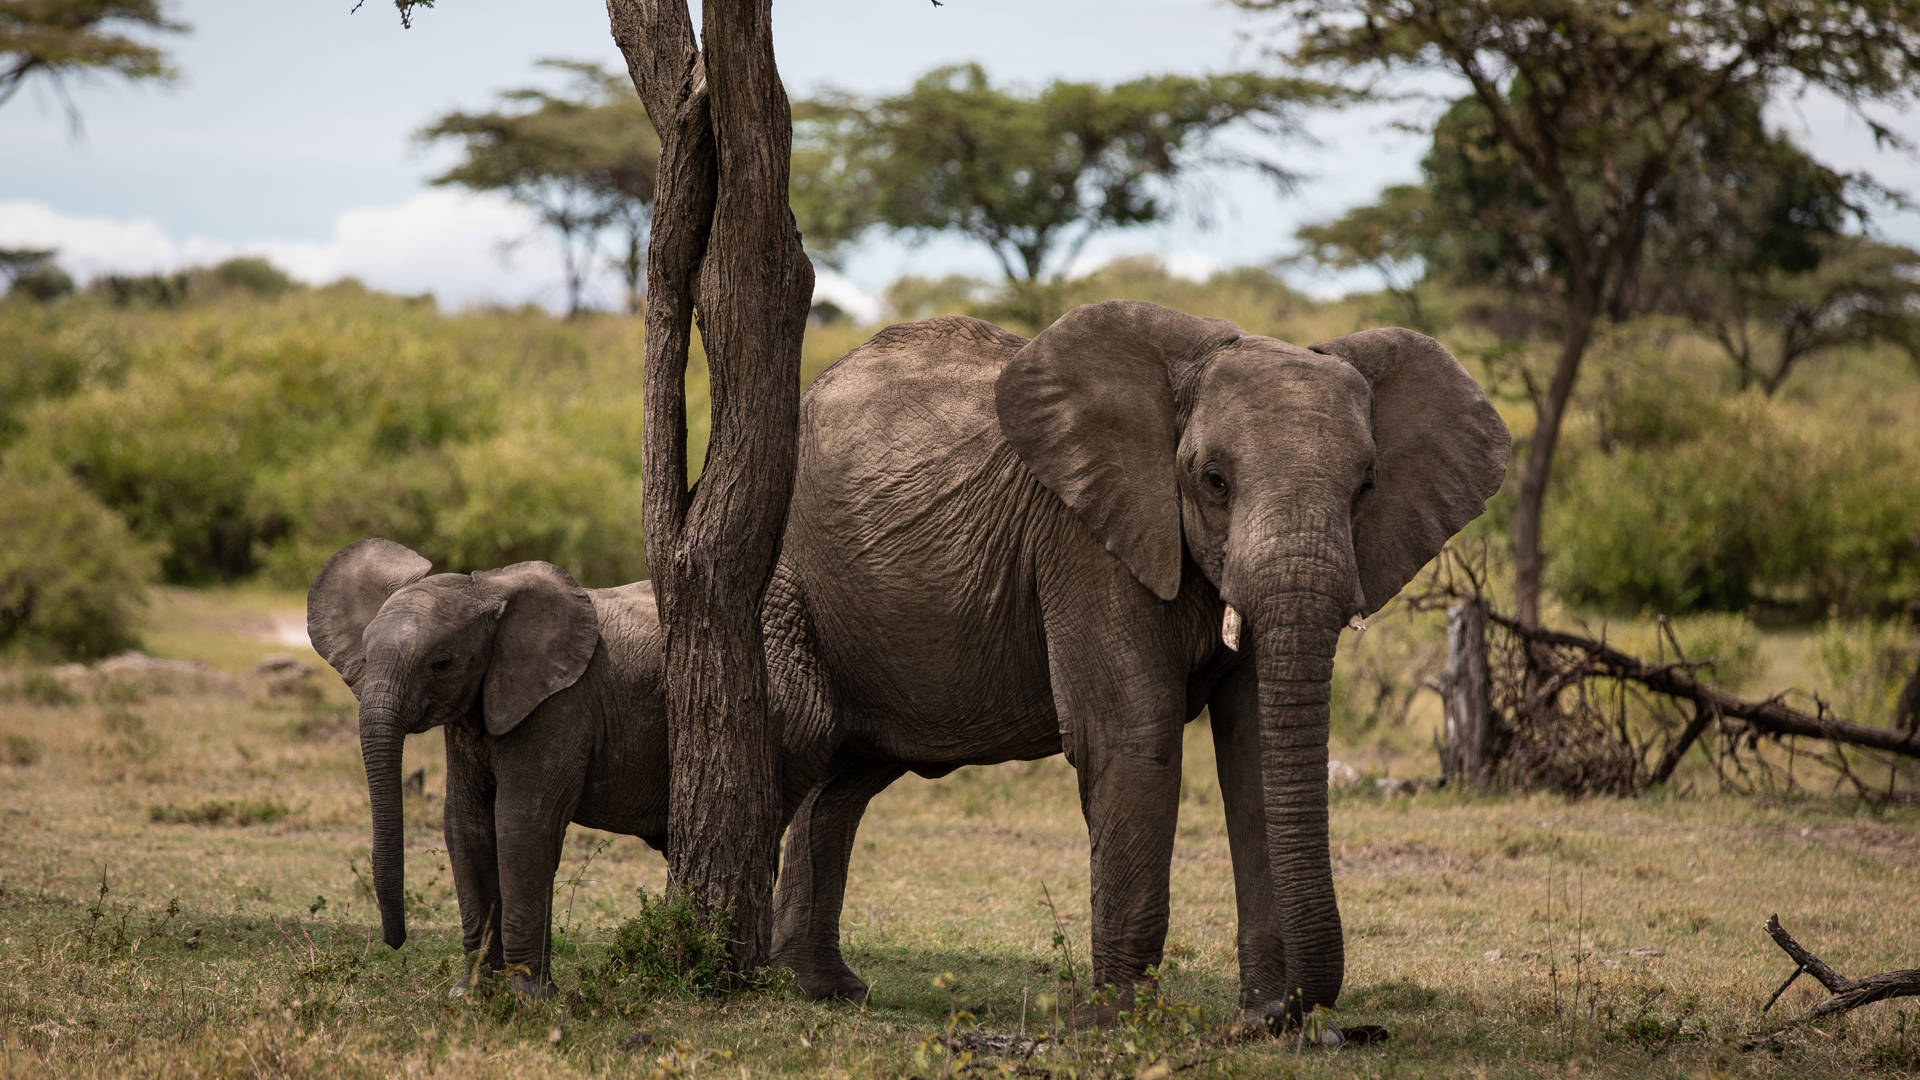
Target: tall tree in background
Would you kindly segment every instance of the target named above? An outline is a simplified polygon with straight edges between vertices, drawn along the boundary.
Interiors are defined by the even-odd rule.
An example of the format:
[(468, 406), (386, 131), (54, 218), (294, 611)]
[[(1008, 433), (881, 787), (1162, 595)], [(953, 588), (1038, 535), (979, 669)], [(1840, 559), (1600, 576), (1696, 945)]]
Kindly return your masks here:
[(660, 146), (642, 104), (627, 80), (588, 63), (547, 59), (540, 66), (571, 75), (571, 93), (562, 96), (536, 87), (503, 92), (501, 109), (480, 113), (454, 112), (441, 117), (419, 133), (420, 140), (460, 142), (466, 159), (431, 182), (497, 192), (532, 209), (560, 240), (570, 314), (583, 310), (585, 285), (596, 264), (607, 231), (615, 231), (616, 253), (611, 265), (625, 280), (627, 310), (638, 313), (642, 291), (646, 247)]
[(79, 128), (79, 112), (67, 93), (66, 79), (91, 73), (109, 73), (131, 81), (170, 81), (175, 74), (162, 50), (129, 33), (181, 33), (189, 28), (166, 17), (162, 0), (9, 0), (0, 6), (0, 106), (5, 104), (31, 79), (45, 80), (60, 94), (74, 128)]
[(1029, 96), (991, 86), (982, 67), (971, 64), (932, 70), (901, 94), (870, 100), (832, 93), (801, 106), (796, 141), (803, 167), (797, 170), (793, 201), (816, 251), (825, 252), (875, 226), (911, 233), (955, 232), (990, 248), (1032, 325), (1044, 325), (1050, 313), (1043, 286), (1067, 267), (1091, 237), (1100, 231), (1158, 222), (1170, 215), (1169, 193), (1180, 174), (1200, 164), (1252, 166), (1285, 184), (1295, 177), (1277, 158), (1254, 158), (1227, 148), (1212, 136), (1240, 121), (1267, 135), (1298, 135), (1297, 118), (1304, 104), (1328, 101), (1336, 91), (1311, 80), (1250, 74), (1148, 77), (1110, 87), (1058, 81)]
[(1525, 623), (1537, 623), (1542, 569), (1541, 522), (1555, 448), (1596, 323), (1633, 284), (1652, 216), (1702, 149), (1703, 133), (1729, 108), (1809, 86), (1830, 92), (1862, 116), (1884, 140), (1895, 135), (1862, 111), (1874, 103), (1908, 104), (1920, 93), (1920, 7), (1905, 0), (1655, 0), (1631, 5), (1549, 0), (1232, 0), (1245, 10), (1289, 15), (1298, 36), (1285, 52), (1306, 70), (1438, 70), (1464, 79), (1487, 118), (1494, 145), (1547, 200), (1542, 221), (1558, 262), (1560, 345), (1549, 384), (1536, 398), (1536, 424), (1524, 445), (1513, 527), (1516, 613)]

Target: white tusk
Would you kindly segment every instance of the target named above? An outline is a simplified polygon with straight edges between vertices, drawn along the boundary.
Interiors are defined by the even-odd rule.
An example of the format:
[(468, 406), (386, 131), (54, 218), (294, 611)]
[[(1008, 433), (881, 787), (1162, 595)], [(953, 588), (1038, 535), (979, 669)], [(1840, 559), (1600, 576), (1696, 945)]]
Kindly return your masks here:
[(1353, 614), (1347, 624), (1348, 628), (1360, 632), (1364, 632), (1367, 628), (1367, 624), (1363, 617), (1358, 614)]
[(1238, 651), (1241, 626), (1241, 619), (1239, 613), (1229, 604), (1225, 609), (1221, 629), (1222, 642), (1231, 650)]

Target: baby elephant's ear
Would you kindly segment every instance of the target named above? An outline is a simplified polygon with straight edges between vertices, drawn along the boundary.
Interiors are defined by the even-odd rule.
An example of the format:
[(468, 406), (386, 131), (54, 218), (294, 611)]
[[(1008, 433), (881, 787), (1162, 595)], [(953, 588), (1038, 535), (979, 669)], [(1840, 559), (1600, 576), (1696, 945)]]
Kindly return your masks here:
[(427, 559), (403, 545), (380, 537), (355, 542), (336, 553), (315, 578), (307, 599), (307, 631), (313, 647), (342, 676), (351, 689), (356, 687), (365, 663), (363, 632), (393, 592), (424, 577), (432, 567)]
[(509, 732), (550, 696), (574, 684), (585, 671), (599, 643), (598, 619), (590, 597), (566, 571), (547, 562), (532, 561), (471, 575), (483, 593), (502, 602), (495, 631), (492, 659), (482, 688), (482, 707), (487, 730), (496, 736)]

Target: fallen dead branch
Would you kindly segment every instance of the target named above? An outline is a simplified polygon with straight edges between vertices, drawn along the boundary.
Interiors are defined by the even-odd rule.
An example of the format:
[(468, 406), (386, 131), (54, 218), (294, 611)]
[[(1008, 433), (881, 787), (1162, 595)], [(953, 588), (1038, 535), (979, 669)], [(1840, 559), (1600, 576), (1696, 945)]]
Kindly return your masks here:
[[(1814, 714), (1787, 705), (1779, 695), (1759, 702), (1737, 698), (1694, 679), (1692, 672), (1700, 662), (1653, 664), (1613, 649), (1604, 642), (1569, 632), (1526, 626), (1507, 616), (1490, 611), (1489, 620), (1529, 642), (1575, 649), (1586, 653), (1605, 677), (1630, 680), (1666, 695), (1687, 700), (1708, 714), (1738, 720), (1764, 734), (1814, 737), (1912, 757), (1920, 757), (1920, 732), (1866, 726), (1833, 716), (1822, 704)], [(1675, 762), (1705, 726), (1704, 719), (1668, 751)], [(1671, 772), (1671, 764), (1663, 760), (1661, 774), (1655, 777), (1656, 782)]]
[(1797, 964), (1795, 969), (1768, 1000), (1762, 1011), (1768, 1011), (1801, 974), (1810, 974), (1830, 992), (1830, 996), (1790, 1022), (1766, 1031), (1751, 1033), (1741, 1044), (1742, 1050), (1751, 1050), (1768, 1043), (1780, 1034), (1825, 1016), (1847, 1011), (1879, 1001), (1908, 996), (1920, 996), (1920, 969), (1907, 969), (1885, 972), (1856, 980), (1844, 977), (1797, 942), (1781, 925), (1776, 914), (1767, 921), (1765, 929), (1775, 942)]
[[(1903, 775), (1910, 784), (1920, 752), (1920, 726), (1873, 726), (1838, 717), (1818, 695), (1798, 693), (1757, 700), (1738, 697), (1714, 685), (1712, 660), (1688, 656), (1668, 619), (1659, 619), (1658, 657), (1650, 659), (1625, 653), (1600, 636), (1524, 624), (1487, 603), (1484, 574), (1456, 551), (1439, 561), (1425, 590), (1407, 597), (1411, 609), (1448, 612), (1448, 669), (1432, 683), (1443, 699), (1447, 716), (1439, 749), (1447, 780), (1472, 785), (1488, 782), (1563, 793), (1628, 795), (1671, 780), (1688, 751), (1700, 748), (1724, 788), (1780, 794), (1796, 790), (1798, 762), (1818, 763), (1817, 772), (1872, 803), (1905, 802), (1920, 796), (1920, 789), (1897, 787)], [(1861, 773), (1877, 759), (1886, 770), (1884, 782), (1869, 782)]]

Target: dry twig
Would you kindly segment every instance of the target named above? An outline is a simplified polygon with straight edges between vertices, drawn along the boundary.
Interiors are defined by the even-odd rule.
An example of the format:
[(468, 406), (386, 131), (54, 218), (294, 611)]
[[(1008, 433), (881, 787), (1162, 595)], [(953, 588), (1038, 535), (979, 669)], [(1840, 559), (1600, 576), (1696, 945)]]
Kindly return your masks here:
[(1830, 992), (1830, 996), (1790, 1022), (1766, 1031), (1751, 1033), (1741, 1044), (1742, 1050), (1751, 1050), (1767, 1043), (1780, 1034), (1824, 1016), (1847, 1011), (1882, 1000), (1910, 996), (1920, 996), (1920, 969), (1907, 969), (1885, 972), (1855, 980), (1844, 977), (1793, 939), (1781, 926), (1776, 913), (1766, 922), (1765, 929), (1775, 942), (1798, 966), (1769, 999), (1762, 1012), (1769, 1010), (1790, 985), (1802, 973), (1810, 974)]

